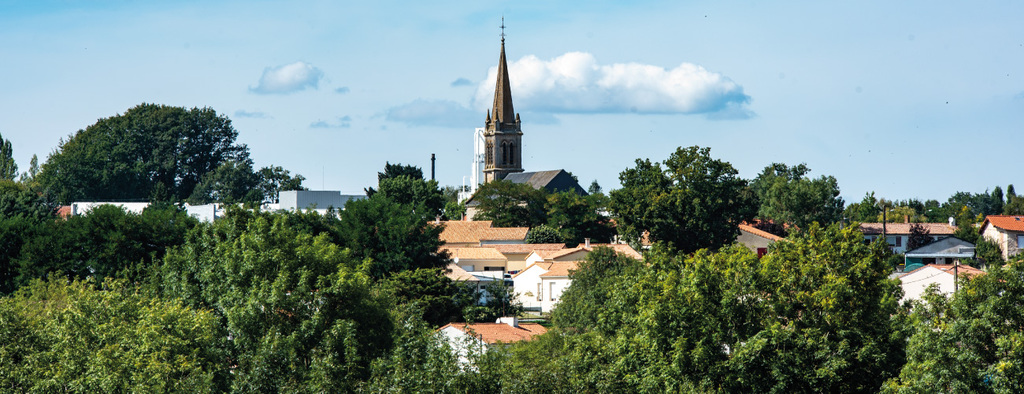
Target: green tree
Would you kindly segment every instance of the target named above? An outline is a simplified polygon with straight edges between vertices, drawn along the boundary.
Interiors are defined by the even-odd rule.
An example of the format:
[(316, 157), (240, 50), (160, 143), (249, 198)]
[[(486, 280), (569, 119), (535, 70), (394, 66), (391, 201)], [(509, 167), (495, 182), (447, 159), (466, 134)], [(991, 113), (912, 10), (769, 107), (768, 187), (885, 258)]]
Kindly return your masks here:
[(596, 179), (594, 179), (588, 189), (588, 194), (592, 195), (595, 194), (600, 194), (602, 193), (602, 189), (600, 185), (598, 183)]
[(825, 225), (841, 221), (844, 203), (836, 180), (833, 176), (823, 176), (814, 180), (806, 175), (811, 171), (804, 163), (791, 167), (781, 163), (774, 163), (766, 168), (750, 183), (760, 202), (758, 218), (792, 225), (798, 228), (807, 228), (811, 223), (816, 222)]
[(1008, 195), (1008, 199), (1006, 204), (1004, 205), (1002, 213), (1006, 215), (1024, 215), (1024, 196)]
[(220, 338), (214, 314), (207, 310), (189, 308), (174, 300), (163, 300), (143, 295), (121, 281), (74, 281), (52, 278), (45, 282), (37, 281), (11, 296), (0, 300), (0, 386), (6, 392), (201, 392), (224, 391), (227, 387), (218, 384), (231, 373), (223, 355), (216, 345)]
[(444, 216), (446, 220), (462, 220), (467, 210), (465, 204), (461, 203), (457, 201), (448, 201), (445, 205), (444, 212)]
[(18, 181), (30, 188), (28, 189), (34, 190), (38, 189), (38, 182), (36, 178), (40, 172), (40, 168), (38, 163), (38, 159), (37, 155), (33, 154), (30, 163), (30, 167), (28, 171), (22, 173)]
[[(552, 320), (559, 328), (599, 332), (606, 335), (613, 335), (624, 325), (629, 316), (637, 312), (636, 307), (638, 300), (631, 298), (632, 294), (624, 289), (623, 285), (638, 279), (644, 269), (643, 262), (624, 255), (617, 254), (612, 248), (598, 247), (593, 250), (571, 275), (572, 285), (563, 292), (558, 305), (552, 313)], [(664, 250), (656, 250), (652, 253), (662, 253)]]
[(1019, 328), (1024, 327), (1024, 317), (1020, 307), (1024, 302), (1024, 264), (1019, 259), (1004, 266), (990, 265), (987, 274), (960, 281), (960, 290), (950, 297), (933, 292), (925, 296), (925, 300), (914, 308), (915, 324), (907, 346), (907, 360), (898, 377), (886, 382), (884, 392), (970, 392), (974, 393), (1021, 392), (1024, 387), (1024, 335)]
[(531, 227), (543, 224), (547, 221), (546, 206), (546, 191), (542, 189), (536, 189), (529, 185), (500, 180), (496, 180), (481, 185), (471, 200), (479, 203), (474, 220), (491, 220), (494, 227)]
[[(419, 167), (410, 165), (403, 165), (399, 163), (393, 165), (388, 162), (387, 161), (383, 172), (378, 172), (378, 183), (386, 179), (394, 178), (404, 176), (414, 179), (424, 179), (422, 171)], [(378, 191), (371, 187), (365, 189), (367, 197), (371, 197)]]
[(162, 258), (167, 250), (184, 242), (186, 233), (197, 224), (196, 220), (174, 206), (154, 207), (148, 208), (141, 214), (135, 214), (113, 205), (100, 205), (83, 214), (71, 217), (66, 220), (45, 222), (32, 231), (32, 236), (26, 239), (18, 254), (16, 285), (24, 285), (35, 279), (55, 275), (70, 278), (99, 278), (123, 276), (133, 280), (144, 279), (154, 262)]
[(281, 191), (304, 190), (308, 190), (301, 185), (306, 178), (300, 174), (291, 175), (290, 171), (286, 170), (279, 166), (271, 166), (261, 168), (258, 173), (259, 182), (258, 187), (259, 191), (262, 196), (262, 202), (269, 203), (279, 203), (279, 194)]
[(50, 155), (38, 176), (42, 188), (57, 201), (63, 203), (85, 200), (143, 200), (150, 196), (155, 184), (163, 184), (177, 202), (189, 197), (205, 175), (230, 160), (245, 161), (248, 157), (247, 146), (234, 144), (237, 134), (228, 118), (208, 108), (189, 109), (153, 104), (141, 104), (120, 115), (104, 118), (61, 141), (57, 150)]
[(17, 167), (13, 157), (11, 142), (3, 137), (0, 133), (0, 180), (13, 181), (18, 174)]
[(557, 228), (546, 225), (540, 225), (530, 229), (526, 237), (525, 242), (529, 244), (537, 244), (556, 243), (560, 244), (565, 243), (565, 236)]
[(737, 227), (741, 222), (751, 220), (757, 211), (756, 199), (744, 180), (737, 176), (737, 171), (729, 163), (709, 157), (710, 148), (693, 147), (679, 148), (664, 163), (665, 168), (648, 160), (637, 160), (635, 168), (627, 169), (620, 174), (622, 188), (611, 192), (610, 208), (616, 218), (620, 233), (634, 243), (647, 231), (652, 241), (664, 241), (674, 248), (688, 253), (704, 248), (718, 248), (733, 242), (738, 233)]
[(416, 211), (415, 205), (398, 203), (383, 195), (376, 195), (367, 199), (349, 201), (340, 213), (339, 231), (343, 241), (342, 245), (350, 249), (354, 258), (361, 260), (369, 260), (369, 272), (375, 279), (400, 271), (421, 268), (444, 268), (449, 262), (447, 253), (439, 251), (443, 243), (439, 238), (442, 227), (430, 225), (424, 217)]
[(370, 198), (385, 197), (397, 203), (415, 207), (415, 211), (427, 220), (432, 220), (442, 213), (445, 206), (445, 199), (435, 180), (426, 181), (420, 178), (414, 178), (404, 175), (385, 178), (379, 181), (379, 190)]
[(259, 203), (263, 201), (265, 196), (260, 188), (260, 176), (253, 172), (250, 159), (239, 161), (230, 160), (223, 162), (220, 166), (204, 175), (201, 181), (194, 189), (188, 200), (190, 204), (206, 204), (215, 202), (226, 203)]
[(610, 222), (610, 218), (602, 213), (607, 207), (608, 198), (600, 193), (593, 194), (583, 197), (571, 191), (548, 194), (547, 209), (547, 225), (559, 230), (563, 234), (564, 242), (571, 245), (582, 243), (587, 237), (596, 242), (610, 242), (616, 232)]
[(368, 377), (369, 360), (381, 356), (390, 346), (392, 328), (381, 297), (372, 291), (371, 280), (364, 272), (363, 261), (332, 242), (328, 234), (312, 235), (289, 225), (289, 214), (273, 214), (232, 208), (224, 218), (212, 223), (203, 223), (190, 232), (185, 243), (167, 253), (160, 268), (160, 279), (156, 286), (165, 297), (179, 298), (193, 307), (212, 309), (217, 317), (221, 333), (216, 347), (226, 352), (226, 359), (232, 366), (228, 384), (233, 391), (256, 392), (298, 391), (329, 392), (353, 391), (358, 381)]
[(464, 306), (473, 300), (461, 300), (461, 296), (464, 291), (463, 286), (454, 282), (446, 276), (444, 270), (439, 268), (424, 268), (396, 272), (381, 283), (381, 287), (395, 303), (400, 310), (406, 310), (410, 313), (415, 313), (419, 318), (435, 328), (462, 318)]

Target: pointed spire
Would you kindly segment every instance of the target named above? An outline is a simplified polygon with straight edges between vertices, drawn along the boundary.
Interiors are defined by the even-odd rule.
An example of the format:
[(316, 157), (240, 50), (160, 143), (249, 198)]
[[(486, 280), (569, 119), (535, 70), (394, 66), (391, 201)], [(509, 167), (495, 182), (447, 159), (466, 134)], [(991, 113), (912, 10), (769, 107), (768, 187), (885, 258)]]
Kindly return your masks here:
[(504, 24), (502, 19), (501, 50), (500, 55), (496, 82), (494, 103), (492, 112), (495, 120), (499, 120), (503, 122), (508, 122), (515, 118), (515, 113), (512, 101), (508, 71), (505, 53), (504, 40)]

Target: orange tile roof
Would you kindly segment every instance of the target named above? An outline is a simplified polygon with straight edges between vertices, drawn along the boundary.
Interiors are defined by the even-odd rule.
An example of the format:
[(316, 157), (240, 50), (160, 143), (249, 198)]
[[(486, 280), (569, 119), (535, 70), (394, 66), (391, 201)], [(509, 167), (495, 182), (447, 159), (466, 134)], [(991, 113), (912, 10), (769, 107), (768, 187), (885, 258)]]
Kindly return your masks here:
[[(956, 269), (957, 275), (971, 277), (986, 274), (986, 272), (976, 268), (966, 265), (958, 265), (960, 266)], [(950, 264), (929, 264), (916, 269), (903, 275), (904, 276), (930, 267), (952, 275), (954, 271), (954, 266)]]
[(526, 272), (531, 268), (535, 266), (539, 267), (539, 268), (544, 270), (545, 272), (550, 269), (550, 267), (553, 263), (549, 262), (545, 262), (541, 261), (542, 262), (536, 262), (528, 266), (511, 277), (514, 278)]
[(446, 243), (478, 243), (483, 240), (490, 241), (524, 241), (529, 228), (523, 227), (501, 228), (492, 227), (492, 221), (443, 221), (431, 223), (444, 226), (439, 238)]
[(447, 243), (479, 243), (479, 238), (477, 233), (483, 229), (491, 227), (491, 221), (443, 221), (439, 223), (444, 227), (439, 237), (443, 241)]
[(565, 248), (565, 244), (491, 244), (487, 246), (494, 249), (504, 254), (528, 254), (534, 251), (541, 250), (560, 250)]
[(478, 279), (454, 263), (450, 263), (446, 268), (447, 268), (446, 276), (450, 279), (454, 281), (477, 281)]
[(540, 275), (540, 277), (568, 277), (570, 272), (577, 270), (578, 266), (577, 262), (572, 261), (570, 262), (554, 262), (549, 268), (548, 272)]
[(1009, 231), (1017, 231), (1024, 232), (1024, 216), (1004, 215), (988, 215), (980, 228), (983, 230), (986, 224), (990, 224), (997, 228)]
[(543, 255), (541, 256), (545, 258), (545, 260), (550, 259), (554, 259), (562, 257), (581, 251), (590, 251), (582, 247), (576, 247), (572, 248), (568, 248), (560, 250), (555, 251), (552, 253), (545, 256)]
[(589, 252), (598, 247), (607, 247), (613, 249), (616, 253), (625, 255), (635, 259), (642, 259), (642, 255), (627, 244), (591, 244), (589, 248), (582, 246), (578, 246), (574, 248), (567, 248), (559, 250), (549, 251), (533, 251), (540, 257), (546, 260), (559, 258), (581, 251), (585, 251)]
[[(921, 225), (928, 230), (929, 235), (953, 235), (957, 228), (946, 223), (886, 223), (885, 226), (886, 233), (892, 235), (909, 235), (911, 226), (915, 224)], [(878, 235), (882, 234), (882, 223), (860, 223), (860, 229), (866, 235)]]
[(740, 230), (773, 241), (779, 241), (783, 238), (756, 228), (752, 226), (744, 224), (740, 224), (739, 227)]
[(591, 244), (591, 250), (596, 247), (608, 247), (614, 250), (619, 254), (623, 254), (627, 256), (635, 259), (642, 260), (643, 256), (629, 245), (627, 244)]
[(504, 228), (492, 227), (484, 229), (479, 235), (479, 239), (482, 241), (524, 241), (529, 230), (529, 227), (514, 227)]
[(546, 328), (538, 324), (532, 323), (520, 323), (517, 328), (505, 323), (451, 323), (439, 329), (440, 331), (449, 326), (453, 327), (468, 334), (473, 335), (481, 339), (488, 344), (505, 343), (509, 343), (532, 340), (535, 336), (543, 334), (547, 332)]
[(472, 248), (452, 248), (448, 249), (451, 258), (479, 260), (500, 260), (504, 261), (508, 259), (501, 253), (494, 248), (486, 247), (474, 247)]
[(56, 211), (57, 216), (61, 218), (66, 219), (71, 216), (72, 211), (72, 207), (70, 205), (66, 205), (64, 206), (59, 206), (57, 210)]

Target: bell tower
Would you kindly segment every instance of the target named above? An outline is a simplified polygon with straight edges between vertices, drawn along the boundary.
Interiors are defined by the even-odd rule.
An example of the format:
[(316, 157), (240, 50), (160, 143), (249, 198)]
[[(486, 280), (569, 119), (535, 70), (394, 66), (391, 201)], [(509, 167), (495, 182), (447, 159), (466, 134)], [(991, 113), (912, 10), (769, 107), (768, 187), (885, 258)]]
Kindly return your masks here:
[(485, 183), (498, 179), (502, 179), (510, 173), (524, 172), (521, 161), (522, 153), (522, 137), (521, 122), (518, 114), (514, 112), (504, 45), (505, 38), (503, 21), (502, 20), (501, 46), (493, 107), (487, 114), (484, 130), (484, 141), (485, 163), (483, 172)]

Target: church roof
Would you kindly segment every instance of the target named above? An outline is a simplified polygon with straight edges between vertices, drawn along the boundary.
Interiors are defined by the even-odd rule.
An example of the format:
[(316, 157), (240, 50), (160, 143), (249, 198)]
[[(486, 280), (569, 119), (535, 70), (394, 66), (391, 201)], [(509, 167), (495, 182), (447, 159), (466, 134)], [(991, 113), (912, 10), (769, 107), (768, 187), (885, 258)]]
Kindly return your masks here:
[(543, 188), (552, 193), (567, 191), (573, 191), (582, 196), (589, 195), (569, 173), (563, 170), (551, 170), (547, 171), (512, 173), (505, 176), (504, 180), (520, 184), (525, 183), (530, 185), (537, 189)]
[(501, 38), (501, 48), (496, 83), (494, 101), (492, 113), (495, 123), (514, 124), (516, 121), (511, 94), (510, 83), (504, 45), (504, 37)]

